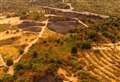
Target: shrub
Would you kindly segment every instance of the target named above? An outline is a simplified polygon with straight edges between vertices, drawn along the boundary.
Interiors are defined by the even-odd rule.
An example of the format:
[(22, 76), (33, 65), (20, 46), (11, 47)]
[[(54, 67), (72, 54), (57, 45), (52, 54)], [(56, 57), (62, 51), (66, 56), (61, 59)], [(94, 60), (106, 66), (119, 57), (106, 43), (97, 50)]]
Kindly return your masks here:
[(27, 17), (27, 12), (26, 11), (22, 11), (19, 15), (20, 15), (20, 19), (26, 19)]
[(72, 47), (71, 49), (71, 53), (72, 55), (76, 55), (78, 52), (78, 51), (77, 47)]
[(82, 42), (78, 45), (80, 49), (90, 49), (91, 47), (91, 42), (89, 41), (84, 41)]
[(31, 62), (20, 62), (16, 64), (15, 65), (15, 70), (18, 71), (23, 70), (27, 70), (31, 69), (32, 65), (31, 66)]
[(37, 52), (34, 51), (32, 54), (32, 58), (37, 58), (38, 55)]
[(12, 59), (7, 59), (6, 63), (7, 65), (8, 66), (14, 65), (12, 64), (14, 63)]
[(40, 18), (40, 14), (37, 12), (32, 12), (31, 14), (31, 18), (34, 20), (39, 20)]
[(23, 63), (19, 63), (15, 64), (15, 71), (19, 71), (23, 69), (24, 69), (24, 67)]
[(81, 80), (81, 82), (99, 82), (99, 79), (98, 81), (97, 77), (94, 76), (87, 71), (83, 70), (80, 70), (79, 73), (79, 77)]
[(70, 62), (70, 63), (73, 68), (73, 70), (79, 70), (83, 69), (84, 65), (84, 64), (79, 63), (77, 59), (78, 58), (72, 58)]
[(9, 34), (9, 31), (6, 31), (6, 34)]
[(20, 49), (19, 51), (20, 55), (24, 53), (24, 50)]
[(117, 41), (118, 40), (118, 36), (110, 32), (106, 31), (104, 31), (103, 34), (105, 37), (110, 39), (113, 43)]
[(14, 78), (10, 75), (6, 74), (2, 77), (2, 80), (0, 82), (14, 82)]
[(38, 20), (39, 16), (37, 13), (33, 15), (33, 20)]
[(94, 30), (93, 30), (89, 32), (88, 35), (88, 39), (95, 41), (99, 40), (98, 39), (98, 35), (96, 31)]

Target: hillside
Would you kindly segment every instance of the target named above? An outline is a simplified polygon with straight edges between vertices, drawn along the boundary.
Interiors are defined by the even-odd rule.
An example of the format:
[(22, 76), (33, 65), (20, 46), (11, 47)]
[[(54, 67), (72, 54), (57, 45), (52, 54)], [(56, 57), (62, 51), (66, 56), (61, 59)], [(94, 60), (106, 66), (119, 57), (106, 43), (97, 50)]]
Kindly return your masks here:
[(10, 0), (6, 0), (0, 3), (1, 7), (0, 26), (0, 82), (120, 82), (120, 52), (120, 19), (119, 15), (120, 11), (119, 12), (120, 5), (119, 7), (120, 1), (118, 0), (114, 1), (114, 0), (59, 0), (14, 0), (8, 1)]
[[(112, 16), (119, 16), (120, 14), (119, 15), (120, 11), (120, 2), (119, 0), (113, 1), (115, 0), (108, 0), (110, 1), (106, 0), (65, 0), (65, 2), (68, 2), (72, 3), (72, 7), (73, 6), (75, 10), (80, 11), (87, 11), (100, 14), (104, 14)], [(21, 11), (24, 9), (28, 9), (28, 7), (30, 8), (32, 4), (34, 5), (35, 3), (35, 6), (44, 5), (53, 7), (66, 8), (66, 5), (63, 3), (61, 2), (64, 0), (35, 0), (35, 1), (33, 0), (33, 3), (31, 2), (32, 0), (14, 0), (8, 1), (10, 0), (6, 0), (2, 3), (4, 3), (3, 6), (5, 9), (3, 10), (4, 12), (7, 8), (7, 11), (11, 11), (9, 10), (13, 11), (16, 10), (20, 12)], [(18, 9), (23, 9), (21, 10)]]

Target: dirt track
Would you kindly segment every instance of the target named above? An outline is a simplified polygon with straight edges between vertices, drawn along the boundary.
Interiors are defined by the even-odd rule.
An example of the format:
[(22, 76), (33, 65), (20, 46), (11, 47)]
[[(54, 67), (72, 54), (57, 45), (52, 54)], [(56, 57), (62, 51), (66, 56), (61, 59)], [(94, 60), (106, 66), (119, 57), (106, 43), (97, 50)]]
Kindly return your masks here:
[[(41, 31), (39, 33), (37, 38), (35, 39), (30, 43), (29, 43), (27, 47), (25, 47), (23, 54), (18, 57), (18, 59), (14, 60), (14, 64), (19, 62), (23, 56), (27, 53), (34, 43), (35, 44), (39, 39), (40, 38), (41, 38), (44, 32), (46, 27), (47, 27), (48, 22), (48, 18), (45, 22), (44, 20), (45, 26), (43, 26)], [(13, 65), (11, 66), (10, 66), (8, 71), (7, 74), (14, 75), (14, 69)], [(4, 62), (3, 61), (3, 63), (4, 63)]]
[(68, 76), (68, 75), (67, 71), (61, 68), (59, 68), (57, 72), (57, 74), (60, 76), (62, 76), (66, 79), (62, 82), (78, 82), (78, 78), (73, 75), (75, 74), (71, 74), (71, 76)]
[[(45, 22), (44, 20), (45, 26), (43, 26), (41, 31), (39, 33), (36, 39), (35, 39), (29, 43), (27, 47), (25, 47), (24, 52), (23, 54), (18, 57), (19, 58), (15, 60), (14, 63), (18, 63), (21, 59), (29, 50), (32, 46), (33, 45), (40, 39), (38, 38), (41, 38), (44, 32), (46, 27), (47, 27), (48, 23), (48, 18)], [(68, 80), (63, 82), (70, 82), (68, 81), (74, 82), (78, 82), (78, 81), (77, 77), (72, 76), (75, 74), (71, 74), (73, 75), (69, 77), (64, 69), (59, 69), (58, 72), (58, 74), (61, 74), (59, 75), (63, 74), (63, 76)], [(22, 22), (18, 19), (20, 18), (11, 18), (13, 19), (9, 18), (11, 19), (6, 19), (1, 21), (0, 19), (0, 24), (6, 24), (17, 25), (21, 23)], [(93, 49), (96, 49), (94, 50), (99, 49), (101, 49), (99, 50), (104, 49), (106, 50), (110, 48), (114, 48), (114, 45), (116, 45), (111, 43), (109, 44), (105, 44), (101, 47), (97, 46), (94, 46)], [(0, 37), (1, 35), (0, 40), (4, 40), (10, 38), (18, 36), (21, 36), (22, 35), (21, 31), (20, 33), (15, 34), (8, 36), (10, 35), (7, 35), (4, 37), (1, 36), (6, 35), (4, 33), (0, 35)], [(7, 74), (14, 75), (14, 69), (13, 65), (9, 67)], [(1, 54), (0, 57), (0, 58), (2, 62), (5, 67), (7, 66)], [(72, 12), (70, 11), (74, 9), (72, 8), (71, 4), (67, 4), (70, 5), (70, 9), (66, 11), (70, 12)], [(80, 14), (90, 14), (86, 12), (82, 13)], [(119, 45), (118, 47), (116, 46), (117, 49), (120, 49)], [(61, 9), (57, 9), (55, 10), (59, 10)], [(64, 10), (61, 11), (66, 12)], [(52, 9), (54, 8), (49, 8)], [(74, 12), (77, 13), (79, 12)], [(118, 44), (120, 43), (115, 43)]]

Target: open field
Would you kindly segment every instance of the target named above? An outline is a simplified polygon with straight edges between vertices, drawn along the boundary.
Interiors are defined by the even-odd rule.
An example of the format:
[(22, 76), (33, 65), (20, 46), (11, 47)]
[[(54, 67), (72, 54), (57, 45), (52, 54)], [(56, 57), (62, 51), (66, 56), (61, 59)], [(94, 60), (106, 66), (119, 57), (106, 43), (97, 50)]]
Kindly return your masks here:
[(0, 2), (1, 11), (0, 22), (0, 82), (120, 82), (120, 4), (120, 0), (113, 1), (115, 0), (57, 0), (29, 0), (31, 1), (25, 0), (6, 0)]

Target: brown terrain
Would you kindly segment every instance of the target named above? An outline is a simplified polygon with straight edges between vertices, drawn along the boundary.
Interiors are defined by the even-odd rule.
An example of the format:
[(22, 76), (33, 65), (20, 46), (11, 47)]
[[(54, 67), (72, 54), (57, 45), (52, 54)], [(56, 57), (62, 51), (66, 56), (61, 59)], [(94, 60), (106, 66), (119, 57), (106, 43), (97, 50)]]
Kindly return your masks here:
[[(104, 38), (108, 41), (100, 43), (98, 42), (93, 42), (90, 49), (83, 50), (79, 49), (78, 48), (77, 57), (71, 56), (70, 50), (70, 46), (72, 45), (73, 47), (74, 40), (72, 40), (71, 45), (66, 42), (66, 45), (59, 45), (55, 43), (56, 42), (51, 43), (54, 39), (57, 40), (58, 38), (62, 38), (64, 40), (71, 31), (78, 29), (82, 32), (84, 37), (85, 36), (83, 32), (86, 28), (86, 31), (91, 28), (92, 24), (89, 24), (88, 21), (84, 21), (88, 18), (91, 19), (93, 24), (95, 24), (102, 21), (110, 18), (110, 16), (104, 15), (88, 12), (83, 12), (75, 11), (75, 10), (71, 3), (65, 3), (64, 0), (63, 1), (63, 3), (66, 4), (68, 8), (60, 9), (62, 8), (57, 8), (46, 6), (41, 6), (37, 7), (41, 10), (41, 12), (45, 11), (44, 20), (32, 20), (32, 19), (28, 17), (27, 19), (22, 19), (18, 16), (14, 17), (1, 16), (0, 19), (0, 25), (9, 25), (8, 29), (4, 31), (0, 31), (0, 78), (2, 78), (4, 74), (7, 74), (11, 76), (18, 75), (20, 78), (25, 76), (31, 78), (30, 80), (25, 82), (27, 82), (120, 82), (120, 51), (120, 43), (119, 41), (115, 42), (110, 42), (110, 40), (106, 38)], [(53, 49), (55, 54), (57, 54), (56, 58), (54, 60), (49, 61), (48, 63), (47, 59), (46, 62), (45, 66), (44, 63), (40, 64), (41, 68), (38, 67), (37, 69), (42, 69), (42, 71), (40, 70), (41, 75), (38, 74), (39, 78), (37, 78), (37, 75), (35, 71), (33, 73), (32, 69), (26, 70), (21, 72), (21, 71), (16, 72), (15, 67), (15, 65), (23, 61), (31, 62), (32, 58), (28, 56), (30, 56), (32, 49), (33, 51), (37, 50), (37, 52), (43, 50), (43, 51), (38, 54), (42, 57), (43, 53), (44, 52), (49, 53), (48, 52)], [(49, 64), (49, 62), (53, 63), (58, 58), (60, 61), (63, 60), (68, 63), (61, 63), (64, 65), (60, 65), (52, 74), (47, 68), (52, 64)], [(11, 59), (13, 60), (13, 64), (9, 66), (6, 61), (10, 59)], [(88, 71), (87, 76), (84, 72), (84, 71)], [(90, 80), (86, 80), (87, 79), (88, 75), (90, 78)], [(93, 81), (91, 79), (92, 78), (93, 80), (95, 76), (96, 79)], [(54, 55), (54, 54), (50, 52), (50, 55)], [(40, 61), (45, 60), (45, 58), (44, 58)], [(86, 81), (82, 81), (83, 78)], [(67, 44), (67, 50), (66, 48), (65, 50), (66, 46)], [(72, 64), (76, 64), (72, 66), (71, 67)], [(43, 41), (42, 45), (40, 42), (42, 42)], [(2, 81), (5, 82), (9, 82), (7, 81)], [(110, 28), (110, 32), (112, 32)], [(60, 63), (62, 62), (56, 61)], [(76, 67), (80, 65), (80, 67)], [(33, 80), (35, 81), (31, 81), (31, 79)], [(76, 60), (73, 62), (71, 61)], [(83, 72), (80, 71), (84, 70)], [(85, 74), (85, 77), (81, 77), (84, 76)], [(96, 80), (97, 78), (99, 81)], [(33, 60), (34, 62), (34, 57)], [(43, 64), (43, 69), (42, 67)], [(56, 74), (53, 73), (55, 72)]]

